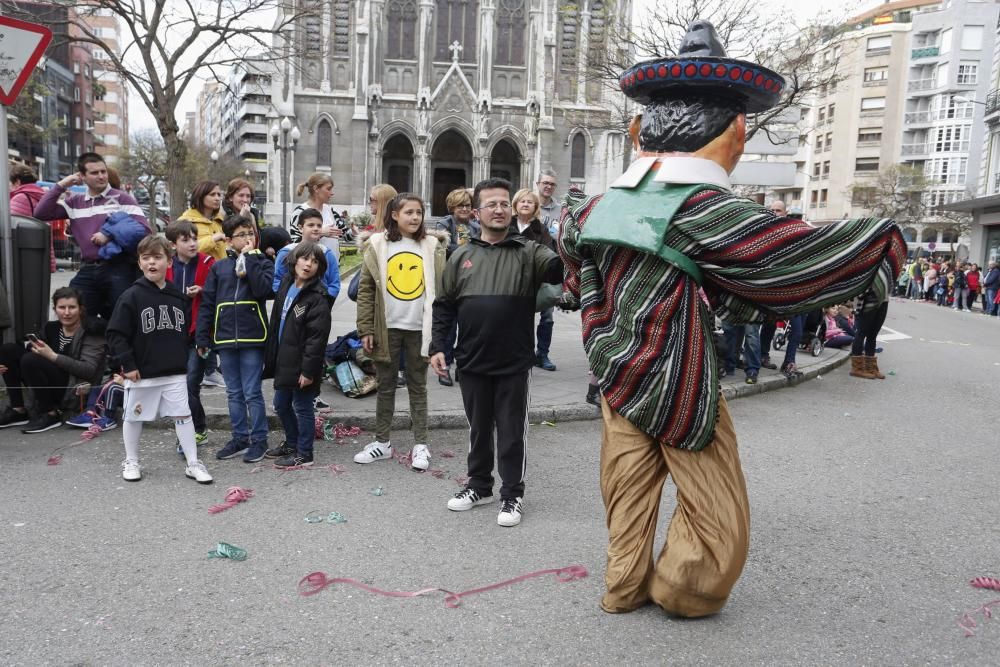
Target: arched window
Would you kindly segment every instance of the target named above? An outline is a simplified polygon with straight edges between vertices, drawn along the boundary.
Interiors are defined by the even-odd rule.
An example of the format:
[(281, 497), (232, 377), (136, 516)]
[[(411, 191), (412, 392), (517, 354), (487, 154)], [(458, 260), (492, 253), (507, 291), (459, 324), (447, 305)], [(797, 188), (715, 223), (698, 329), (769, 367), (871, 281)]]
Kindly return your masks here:
[(391, 59), (415, 59), (415, 34), (417, 22), (417, 13), (415, 0), (389, 0), (386, 6), (387, 38), (385, 57)]
[(917, 238), (917, 231), (911, 227), (907, 227), (902, 230), (902, 234), (904, 239), (907, 243), (912, 243), (916, 242)]
[(921, 238), (921, 243), (936, 242), (937, 240), (937, 230), (929, 227), (925, 227), (922, 231)]
[(579, 132), (574, 135), (571, 145), (571, 160), (570, 179), (584, 179), (586, 172), (586, 138), (582, 132)]
[(328, 120), (322, 119), (317, 126), (316, 133), (316, 167), (332, 167), (332, 129)]
[(436, 21), (435, 60), (447, 62), (453, 60), (449, 47), (454, 42), (458, 42), (463, 46), (461, 61), (472, 62), (476, 60), (478, 4), (477, 0), (446, 0), (437, 2)]
[(959, 233), (957, 229), (949, 228), (942, 231), (941, 240), (941, 244), (951, 244), (958, 243), (959, 237)]
[(496, 33), (494, 45), (494, 63), (498, 65), (524, 66), (525, 57), (526, 12), (524, 0), (499, 0), (496, 12)]

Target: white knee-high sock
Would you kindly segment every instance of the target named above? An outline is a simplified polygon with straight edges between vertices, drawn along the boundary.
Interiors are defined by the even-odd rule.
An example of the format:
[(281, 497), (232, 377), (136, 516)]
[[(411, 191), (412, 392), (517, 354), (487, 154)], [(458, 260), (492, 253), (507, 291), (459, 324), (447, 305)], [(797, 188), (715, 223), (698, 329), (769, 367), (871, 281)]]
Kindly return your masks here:
[(195, 431), (192, 417), (175, 419), (175, 431), (188, 464), (189, 466), (198, 460), (195, 438)]
[(144, 424), (141, 422), (124, 420), (122, 424), (123, 437), (125, 450), (125, 459), (139, 461), (139, 443)]

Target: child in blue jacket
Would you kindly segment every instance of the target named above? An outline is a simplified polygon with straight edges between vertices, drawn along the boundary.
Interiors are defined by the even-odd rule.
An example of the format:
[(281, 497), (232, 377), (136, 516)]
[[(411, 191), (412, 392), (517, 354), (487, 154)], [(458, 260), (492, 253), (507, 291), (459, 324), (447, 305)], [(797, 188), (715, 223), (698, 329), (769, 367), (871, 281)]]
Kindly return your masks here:
[(223, 232), (229, 245), (228, 256), (213, 265), (203, 289), (196, 333), (197, 352), (205, 357), (212, 348), (219, 352), (226, 387), (232, 430), (231, 440), (215, 455), (217, 459), (230, 459), (244, 452), (243, 461), (250, 463), (262, 460), (267, 449), (268, 431), (265, 406), (261, 386), (268, 332), (265, 301), (271, 297), (274, 266), (266, 256), (254, 247), (255, 234), (251, 222), (238, 214), (224, 219)]

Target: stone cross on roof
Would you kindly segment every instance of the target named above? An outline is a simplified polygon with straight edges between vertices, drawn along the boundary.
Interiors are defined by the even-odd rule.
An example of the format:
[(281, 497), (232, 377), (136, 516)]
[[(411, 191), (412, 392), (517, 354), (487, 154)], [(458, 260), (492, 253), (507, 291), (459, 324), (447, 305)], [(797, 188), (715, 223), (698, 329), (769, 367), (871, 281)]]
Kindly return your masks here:
[(456, 39), (448, 48), (452, 53), (453, 62), (458, 62), (460, 54), (463, 50), (463, 47)]

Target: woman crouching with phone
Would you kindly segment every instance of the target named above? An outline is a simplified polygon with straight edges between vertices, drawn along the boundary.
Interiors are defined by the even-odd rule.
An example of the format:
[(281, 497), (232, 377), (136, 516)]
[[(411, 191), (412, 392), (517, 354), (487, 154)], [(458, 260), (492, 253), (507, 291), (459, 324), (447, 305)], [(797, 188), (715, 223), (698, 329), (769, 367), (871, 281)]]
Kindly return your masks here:
[[(71, 287), (61, 287), (53, 293), (52, 301), (57, 319), (46, 323), (41, 334), (28, 334), (28, 342), (24, 344), (5, 344), (0, 347), (0, 372), (7, 386), (11, 405), (0, 414), (0, 429), (23, 425), (22, 432), (27, 434), (40, 433), (62, 425), (61, 408), (75, 396), (78, 385), (88, 385), (83, 392), (100, 384), (105, 364), (105, 341), (101, 319), (88, 321), (79, 292)], [(32, 388), (36, 416), (32, 419), (25, 407), (22, 387)]]

